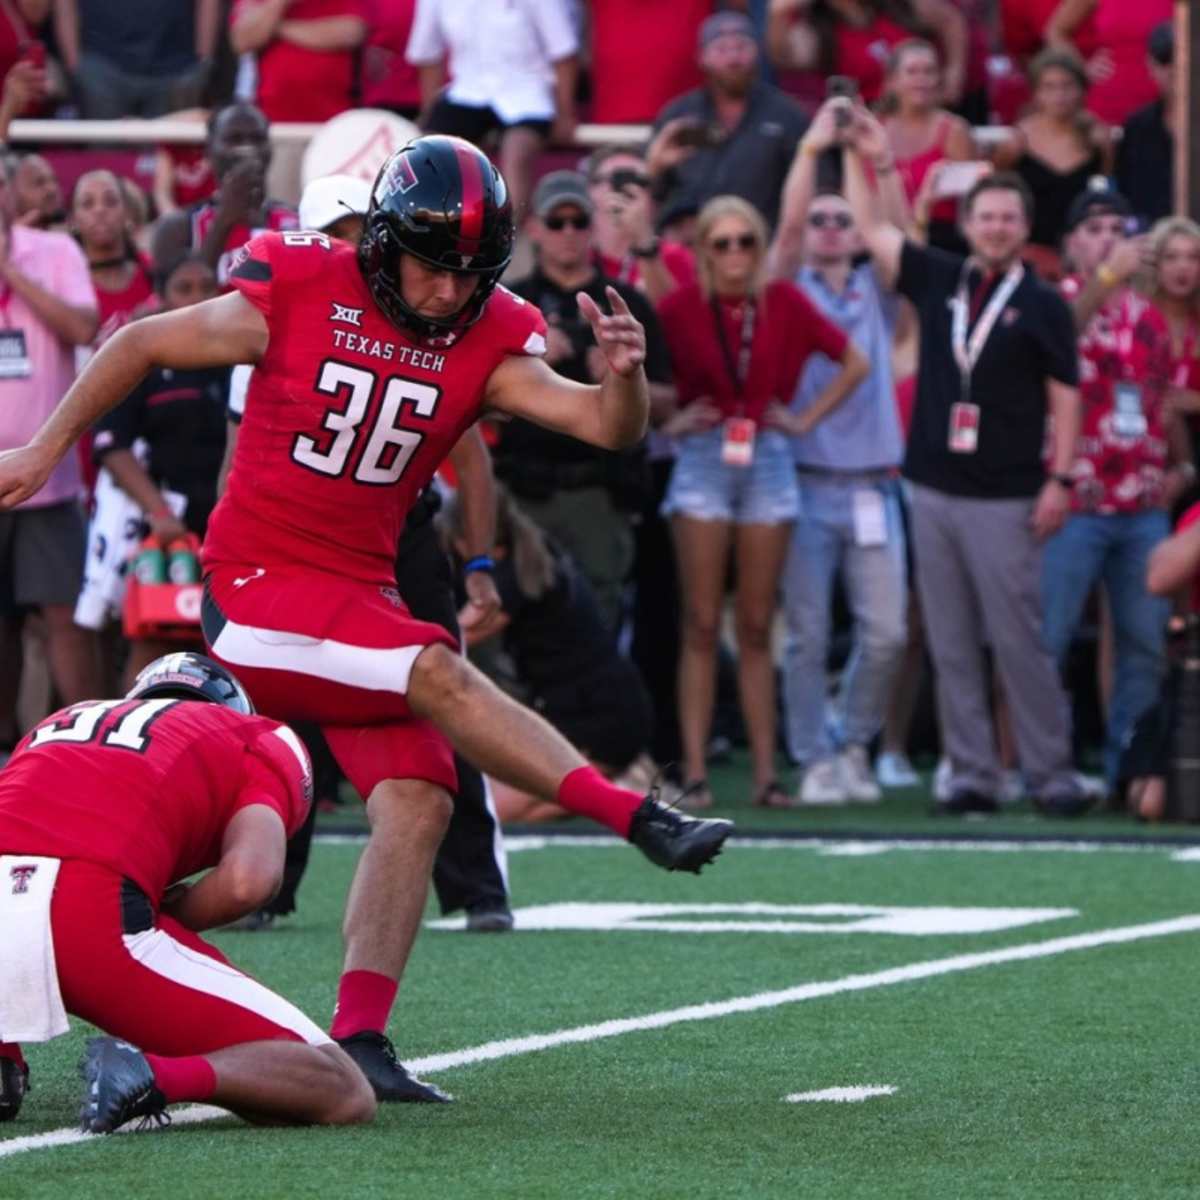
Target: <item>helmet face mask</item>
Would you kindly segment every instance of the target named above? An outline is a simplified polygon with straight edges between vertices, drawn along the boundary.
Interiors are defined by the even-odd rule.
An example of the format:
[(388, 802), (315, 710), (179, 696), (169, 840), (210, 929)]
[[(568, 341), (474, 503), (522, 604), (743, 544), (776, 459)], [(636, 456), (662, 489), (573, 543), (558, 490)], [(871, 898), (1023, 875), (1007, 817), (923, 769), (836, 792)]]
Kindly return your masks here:
[[(359, 266), (377, 304), (395, 325), (420, 341), (450, 345), (478, 319), (510, 259), (514, 235), (511, 205), (503, 178), (481, 151), (459, 138), (430, 135), (416, 140), (387, 159), (376, 179), (359, 249)], [(480, 281), (469, 299), (458, 311), (442, 318), (420, 313), (404, 298), (400, 275), (400, 256), (408, 254), (432, 270), (476, 275)]]
[(205, 655), (193, 652), (175, 652), (156, 659), (141, 670), (125, 699), (166, 698), (212, 702), (244, 715), (253, 715), (256, 709), (243, 686), (230, 671)]

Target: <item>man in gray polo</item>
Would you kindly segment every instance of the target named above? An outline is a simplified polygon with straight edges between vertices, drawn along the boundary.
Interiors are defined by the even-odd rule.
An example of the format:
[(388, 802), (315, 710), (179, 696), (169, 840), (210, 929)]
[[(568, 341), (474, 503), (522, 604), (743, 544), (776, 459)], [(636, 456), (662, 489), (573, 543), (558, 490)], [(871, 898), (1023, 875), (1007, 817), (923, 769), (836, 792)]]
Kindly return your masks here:
[(662, 190), (664, 208), (685, 199), (698, 206), (715, 195), (739, 195), (759, 209), (772, 227), (776, 222), (782, 189), (795, 148), (808, 123), (800, 107), (780, 90), (758, 78), (759, 54), (752, 22), (743, 13), (719, 12), (706, 19), (699, 33), (699, 64), (705, 77), (705, 85), (670, 102), (658, 116), (646, 158), (647, 168)]

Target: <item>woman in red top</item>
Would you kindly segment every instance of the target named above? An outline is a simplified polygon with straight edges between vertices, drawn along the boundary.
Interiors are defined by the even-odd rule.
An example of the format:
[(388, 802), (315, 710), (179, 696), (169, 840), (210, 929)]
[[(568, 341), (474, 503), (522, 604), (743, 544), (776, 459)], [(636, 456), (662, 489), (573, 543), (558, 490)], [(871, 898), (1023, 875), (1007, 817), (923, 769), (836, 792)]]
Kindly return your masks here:
[(886, 63), (895, 47), (915, 36), (936, 38), (945, 64), (945, 99), (952, 104), (961, 100), (965, 83), (968, 29), (965, 19), (952, 0), (771, 0), (767, 31), (767, 55), (775, 71), (844, 75), (856, 80), (861, 97), (868, 105), (878, 99), (883, 92)]
[[(727, 196), (711, 200), (699, 214), (696, 238), (698, 281), (673, 291), (660, 305), (661, 321), (674, 364), (679, 409), (663, 430), (679, 438), (678, 458), (662, 510), (671, 522), (678, 561), (684, 614), (679, 679), (679, 703), (686, 783), (697, 786), (687, 800), (696, 808), (712, 804), (706, 785), (706, 749), (711, 725), (718, 633), (731, 552), (738, 570), (735, 609), (740, 696), (751, 748), (756, 803), (776, 807), (790, 802), (775, 778), (775, 689), (770, 634), (782, 569), (799, 503), (789, 435), (804, 435), (867, 375), (867, 362), (789, 281), (765, 282), (766, 229), (761, 215), (743, 200)], [(844, 366), (818, 402), (798, 415), (788, 409), (807, 357), (818, 350)]]
[(119, 328), (145, 309), (155, 294), (148, 265), (138, 254), (131, 239), (131, 225), (119, 182), (110, 170), (96, 170), (81, 176), (73, 191), (69, 216), (72, 231), (84, 250), (98, 302), (100, 325), (91, 349), (96, 349)]
[(1119, 126), (1137, 109), (1157, 99), (1159, 93), (1146, 64), (1148, 38), (1155, 26), (1172, 19), (1173, 0), (1062, 0), (1044, 30), (1048, 45), (1062, 49), (1079, 48), (1081, 53), (1088, 53), (1087, 48), (1078, 45), (1078, 33), (1084, 25), (1088, 25), (1098, 49), (1087, 58), (1087, 71), (1092, 83), (1088, 97), (1088, 108), (1102, 120)]
[[(967, 123), (941, 106), (942, 72), (935, 47), (923, 39), (909, 39), (895, 48), (889, 60), (886, 81), (886, 113), (883, 120), (899, 177), (910, 205), (914, 203), (930, 170), (940, 161), (966, 161), (974, 156), (973, 140)], [(953, 231), (957, 223), (957, 209), (954, 199), (946, 198), (935, 204), (930, 215), (930, 242), (945, 245), (945, 231)]]
[[(95, 352), (113, 333), (137, 314), (152, 310), (154, 291), (148, 267), (135, 250), (131, 235), (131, 223), (119, 181), (110, 170), (96, 170), (79, 177), (73, 190), (68, 218), (71, 230), (83, 249), (96, 293), (100, 322), (94, 342), (76, 352), (79, 360)], [(91, 455), (92, 434), (90, 430), (82, 437), (78, 448), (88, 494), (95, 485), (96, 468)]]

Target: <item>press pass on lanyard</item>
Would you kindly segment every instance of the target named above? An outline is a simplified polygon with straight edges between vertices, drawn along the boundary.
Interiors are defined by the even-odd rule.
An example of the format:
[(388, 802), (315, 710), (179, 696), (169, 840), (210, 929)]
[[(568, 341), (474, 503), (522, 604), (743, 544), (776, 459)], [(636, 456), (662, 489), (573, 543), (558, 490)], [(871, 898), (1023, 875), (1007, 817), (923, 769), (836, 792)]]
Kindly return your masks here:
[(718, 302), (714, 296), (711, 301), (718, 337), (727, 368), (738, 402), (739, 415), (726, 418), (724, 423), (721, 456), (723, 464), (740, 467), (748, 467), (753, 463), (756, 432), (756, 423), (745, 416), (744, 389), (749, 373), (756, 317), (756, 305), (753, 299), (747, 299), (741, 323), (739, 351), (736, 360), (728, 341), (723, 317)]
[(964, 266), (952, 305), (951, 337), (953, 354), (960, 373), (961, 399), (950, 406), (948, 438), (948, 449), (955, 454), (974, 454), (978, 448), (982, 408), (972, 400), (971, 384), (973, 371), (1000, 316), (1024, 274), (1024, 267), (1019, 263), (1014, 264), (996, 288), (968, 337), (967, 328), (970, 305), (967, 294), (967, 274), (971, 264), (969, 259)]

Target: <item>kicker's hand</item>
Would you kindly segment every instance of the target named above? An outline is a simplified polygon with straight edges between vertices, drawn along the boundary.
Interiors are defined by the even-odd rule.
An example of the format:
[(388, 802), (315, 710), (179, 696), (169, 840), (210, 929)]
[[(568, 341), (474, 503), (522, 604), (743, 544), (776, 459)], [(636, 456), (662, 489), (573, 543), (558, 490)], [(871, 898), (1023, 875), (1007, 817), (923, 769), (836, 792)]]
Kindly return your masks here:
[(612, 371), (623, 377), (632, 376), (642, 368), (646, 355), (645, 332), (618, 292), (609, 285), (606, 291), (612, 315), (606, 315), (591, 297), (582, 292), (577, 294), (577, 301), (580, 311), (590, 324), (597, 344)]
[(460, 627), (465, 630), (486, 636), (501, 610), (501, 600), (492, 574), (488, 571), (474, 571), (466, 574), (463, 581), (468, 601), (459, 612)]
[(44, 484), (55, 464), (52, 457), (39, 447), (28, 445), (17, 449), (0, 452), (0, 510), (12, 508), (33, 496)]

